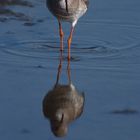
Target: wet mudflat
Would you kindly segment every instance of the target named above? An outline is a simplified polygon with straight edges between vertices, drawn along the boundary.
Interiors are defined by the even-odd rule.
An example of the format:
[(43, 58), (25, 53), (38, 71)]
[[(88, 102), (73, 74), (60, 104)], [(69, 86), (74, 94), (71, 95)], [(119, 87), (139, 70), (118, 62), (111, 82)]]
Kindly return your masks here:
[[(61, 74), (59, 78), (60, 85), (67, 85), (69, 76), (67, 72), (70, 72), (70, 77), (73, 84), (80, 92), (84, 92), (85, 99), (84, 110), (80, 117), (69, 125), (69, 130), (67, 136), (61, 139), (72, 140), (70, 139), (85, 140), (93, 139), (100, 140), (133, 140), (139, 140), (140, 136), (139, 130), (140, 130), (140, 82), (140, 10), (139, 8), (140, 4), (139, 0), (132, 1), (130, 0), (119, 1), (106, 0), (106, 2), (102, 0), (95, 0), (90, 2), (89, 10), (85, 16), (79, 20), (75, 30), (72, 46), (72, 59), (69, 65), (67, 61), (67, 47), (66, 40), (69, 34), (69, 24), (64, 22), (63, 26), (65, 33), (65, 48), (61, 64)], [(60, 62), (58, 26), (56, 19), (52, 16), (46, 8), (44, 0), (16, 1), (6, 3), (0, 0), (0, 87), (0, 139), (5, 140), (9, 139), (14, 140), (19, 140), (57, 139), (51, 131), (49, 122), (43, 114), (43, 100), (48, 92), (52, 89), (56, 83)], [(68, 71), (67, 66), (70, 66)]]

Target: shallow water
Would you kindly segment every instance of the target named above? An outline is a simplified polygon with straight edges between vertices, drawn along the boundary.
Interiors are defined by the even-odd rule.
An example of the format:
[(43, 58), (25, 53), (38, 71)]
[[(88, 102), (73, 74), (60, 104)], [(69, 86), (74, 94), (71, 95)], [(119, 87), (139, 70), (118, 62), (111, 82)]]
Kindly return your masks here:
[[(76, 27), (73, 39), (72, 48), (72, 59), (70, 64), (71, 76), (71, 80), (77, 89), (85, 93), (85, 102), (84, 111), (81, 117), (69, 125), (69, 131), (67, 135), (64, 139), (72, 139), (83, 140), (87, 139), (106, 140), (110, 139), (117, 140), (139, 140), (140, 136), (140, 112), (139, 108), (140, 104), (140, 45), (140, 4), (139, 0), (132, 1), (128, 0), (119, 1), (106, 0), (106, 2), (101, 0), (90, 1), (89, 9), (86, 15), (80, 19)], [(42, 101), (46, 94), (54, 85), (56, 81), (59, 62), (59, 44), (58, 27), (56, 19), (48, 12), (45, 6), (45, 0), (30, 0), (32, 6), (26, 5), (14, 5), (0, 6), (0, 10), (5, 12), (0, 12), (0, 98), (0, 140), (14, 139), (12, 140), (32, 139), (36, 140), (41, 139), (57, 139), (51, 132), (49, 123), (42, 114)], [(63, 56), (63, 61), (60, 81), (63, 85), (68, 83), (67, 74), (67, 49), (66, 40), (69, 34), (69, 24), (64, 22), (63, 27), (65, 34), (65, 48)]]

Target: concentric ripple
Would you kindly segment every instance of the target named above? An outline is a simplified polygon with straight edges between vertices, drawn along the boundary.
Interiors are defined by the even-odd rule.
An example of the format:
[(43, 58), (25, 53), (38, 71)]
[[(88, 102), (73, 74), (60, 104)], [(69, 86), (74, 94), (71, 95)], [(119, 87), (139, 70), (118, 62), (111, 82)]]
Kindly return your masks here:
[[(12, 43), (10, 47), (3, 47), (3, 52), (8, 54), (22, 57), (28, 57), (36, 59), (47, 59), (45, 58), (54, 59), (58, 59), (59, 55), (59, 47), (60, 49), (59, 40), (58, 41), (58, 42), (51, 40), (49, 41), (39, 40), (37, 41), (25, 41), (13, 44)], [(94, 41), (94, 43), (87, 42), (83, 42), (81, 43), (77, 41), (77, 42), (72, 44), (71, 50), (72, 58), (78, 58), (79, 60), (84, 59), (88, 59), (104, 57), (108, 57), (114, 55), (119, 51), (116, 49), (111, 48), (111, 44), (108, 42), (97, 40)], [(67, 54), (67, 47), (65, 44), (64, 52), (64, 56), (68, 55)]]

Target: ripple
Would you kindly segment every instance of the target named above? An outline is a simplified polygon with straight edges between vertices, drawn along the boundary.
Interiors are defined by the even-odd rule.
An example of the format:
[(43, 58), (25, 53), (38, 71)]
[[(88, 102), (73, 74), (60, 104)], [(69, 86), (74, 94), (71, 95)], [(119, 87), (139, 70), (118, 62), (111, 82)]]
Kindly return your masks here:
[[(71, 61), (75, 62), (80, 61), (91, 61), (95, 59), (97, 60), (98, 58), (99, 60), (106, 59), (118, 59), (122, 58), (122, 56), (126, 55), (134, 49), (136, 49), (136, 47), (139, 47), (140, 43), (136, 42), (132, 42), (131, 44), (121, 47), (116, 47), (113, 42), (106, 41), (97, 39), (93, 40), (87, 39), (87, 41), (83, 41), (82, 39), (76, 39), (72, 45), (71, 48)], [(59, 38), (51, 39), (48, 38), (47, 40), (28, 40), (15, 43), (6, 45), (7, 46), (1, 47), (1, 51), (4, 53), (7, 58), (6, 60), (9, 61), (8, 58), (9, 58), (11, 62), (11, 58), (12, 58), (18, 57), (18, 61), (20, 56), (21, 57), (33, 60), (34, 59), (35, 61), (42, 62), (42, 61), (46, 62), (46, 60), (59, 60), (60, 53), (59, 48), (60, 50), (60, 45)], [(63, 59), (65, 61), (67, 61), (67, 48), (68, 48), (66, 43), (63, 43), (66, 45), (64, 46)], [(10, 57), (7, 56), (10, 55)], [(15, 60), (16, 59), (12, 60), (15, 61)]]
[[(7, 54), (12, 55), (23, 57), (29, 57), (39, 59), (47, 59), (45, 58), (54, 59), (58, 59), (59, 55), (59, 38), (58, 40), (57, 38), (58, 42), (50, 39), (49, 41), (43, 40), (28, 41), (24, 41), (16, 43), (10, 45), (10, 47), (3, 47), (3, 52)], [(97, 40), (90, 42), (87, 41), (83, 42), (77, 40), (75, 44), (74, 42), (71, 47), (71, 53), (73, 62), (74, 61), (79, 61), (85, 59), (99, 58), (112, 56), (113, 55), (117, 55), (115, 54), (119, 51), (117, 49), (111, 48), (111, 43), (99, 40)], [(68, 56), (67, 55), (67, 46), (65, 46), (64, 51), (64, 57)]]

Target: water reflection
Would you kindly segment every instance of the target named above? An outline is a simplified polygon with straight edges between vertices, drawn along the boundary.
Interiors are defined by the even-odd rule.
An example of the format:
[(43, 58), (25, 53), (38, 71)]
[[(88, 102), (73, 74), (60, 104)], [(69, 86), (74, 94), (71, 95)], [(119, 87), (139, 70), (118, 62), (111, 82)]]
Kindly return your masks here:
[(61, 53), (60, 59), (60, 63), (58, 67), (58, 70), (56, 82), (53, 88), (53, 89), (50, 90), (44, 98), (43, 101), (43, 112), (45, 117), (49, 119), (51, 127), (51, 129), (54, 135), (58, 137), (62, 137), (66, 135), (68, 131), (68, 125), (73, 121), (79, 117), (80, 117), (83, 111), (84, 105), (84, 94), (79, 92), (73, 84), (71, 80), (70, 63), (68, 61), (67, 68), (68, 84), (59, 84), (59, 80), (61, 76), (62, 68), (62, 62), (63, 60), (62, 55)]

